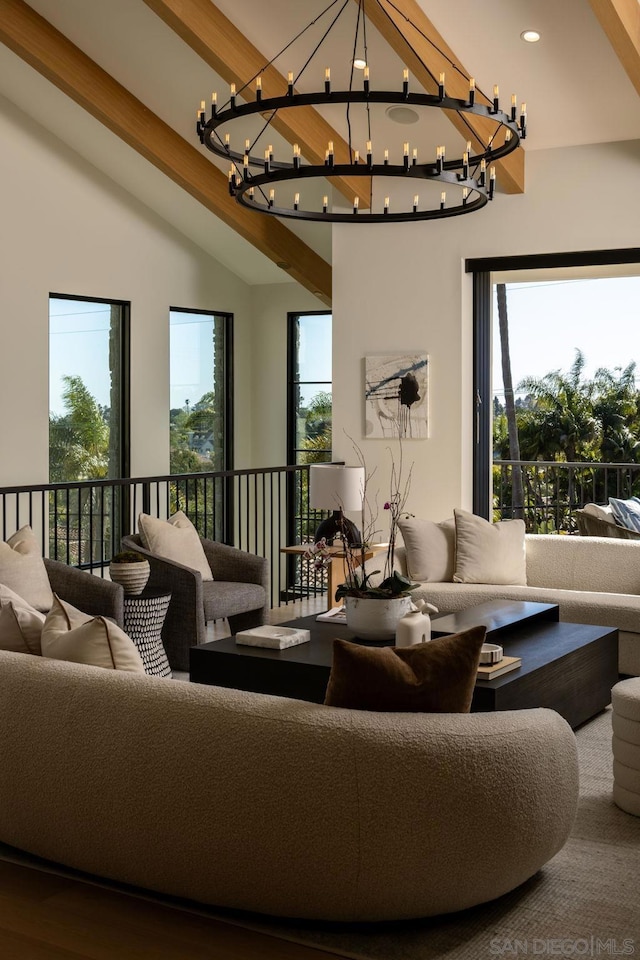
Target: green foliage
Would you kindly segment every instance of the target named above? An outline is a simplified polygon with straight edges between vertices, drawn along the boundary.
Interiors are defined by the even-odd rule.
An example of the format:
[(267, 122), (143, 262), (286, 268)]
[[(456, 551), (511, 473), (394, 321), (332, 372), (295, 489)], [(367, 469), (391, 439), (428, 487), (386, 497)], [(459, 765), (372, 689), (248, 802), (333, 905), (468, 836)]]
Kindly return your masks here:
[(359, 579), (357, 574), (353, 574), (352, 582), (342, 584), (338, 586), (335, 596), (336, 602), (346, 596), (363, 598), (388, 599), (394, 599), (408, 595), (421, 584), (412, 582), (397, 571), (393, 572), (391, 576), (384, 579), (379, 585), (374, 587), (369, 585), (370, 578), (380, 571), (373, 571)]
[(79, 376), (65, 375), (62, 397), (66, 411), (64, 415), (51, 415), (50, 420), (50, 478), (52, 482), (63, 482), (90, 479), (103, 479), (109, 475), (109, 426), (103, 410), (88, 390)]
[[(528, 397), (517, 405), (516, 416), (522, 460), (617, 462), (640, 463), (640, 393), (635, 384), (635, 362), (623, 369), (617, 368), (613, 371), (601, 367), (590, 381), (583, 376), (585, 360), (581, 351), (576, 349), (576, 358), (569, 371), (554, 370), (540, 378), (525, 377), (517, 388), (526, 391)], [(493, 445), (496, 456), (505, 459), (510, 458), (506, 420), (500, 411), (494, 419)]]
[(143, 555), (135, 551), (123, 551), (116, 554), (112, 557), (112, 562), (121, 563), (138, 563), (143, 562), (147, 559)]

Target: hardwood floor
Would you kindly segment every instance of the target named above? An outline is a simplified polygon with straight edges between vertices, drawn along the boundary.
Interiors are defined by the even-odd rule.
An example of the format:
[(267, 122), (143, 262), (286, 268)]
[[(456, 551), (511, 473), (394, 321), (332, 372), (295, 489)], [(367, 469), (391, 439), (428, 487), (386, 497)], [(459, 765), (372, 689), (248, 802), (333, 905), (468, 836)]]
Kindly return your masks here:
[(309, 948), (233, 925), (146, 900), (0, 860), (0, 957), (4, 960), (80, 960), (247, 960), (335, 960), (336, 955)]
[[(0, 860), (0, 960), (167, 960), (322, 960), (335, 960), (335, 954), (306, 947), (173, 907), (25, 866)], [(288, 605), (273, 611), (272, 622), (277, 623), (325, 609), (325, 598)], [(226, 635), (226, 627), (221, 623), (215, 625), (213, 639)]]

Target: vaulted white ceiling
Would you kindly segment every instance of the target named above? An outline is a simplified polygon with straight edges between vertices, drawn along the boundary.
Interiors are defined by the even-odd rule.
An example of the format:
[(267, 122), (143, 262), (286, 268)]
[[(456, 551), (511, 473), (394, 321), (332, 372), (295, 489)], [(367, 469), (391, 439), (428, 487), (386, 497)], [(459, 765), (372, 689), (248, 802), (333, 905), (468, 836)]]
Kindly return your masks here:
[[(419, 0), (419, 4), (484, 91), (499, 83), (504, 104), (513, 92), (528, 105), (529, 133), (524, 152), (608, 141), (640, 139), (640, 105), (637, 94), (587, 0), (460, 0)], [(287, 275), (202, 205), (7, 48), (0, 44), (0, 94), (152, 209), (248, 283), (281, 282)], [(193, 50), (141, 0), (29, 0), (32, 7), (198, 150), (194, 132), (195, 107), (215, 89), (225, 91), (229, 88)], [(326, 0), (217, 0), (216, 5), (268, 59), (329, 2)], [(402, 62), (372, 27), (368, 35), (370, 69), (380, 83), (400, 86)], [(414, 137), (422, 152), (435, 142), (454, 142), (459, 136), (442, 117), (424, 135), (387, 120), (380, 136), (387, 142)], [(285, 224), (325, 260), (331, 260), (331, 236), (328, 224)], [(344, 25), (321, 60), (329, 58), (333, 76), (348, 66), (352, 33)], [(526, 44), (519, 38), (522, 31), (530, 27), (542, 33), (540, 43)], [(298, 88), (323, 81), (319, 66), (302, 77)], [(282, 74), (299, 68), (299, 54), (297, 60), (288, 65), (285, 57), (276, 64)], [(337, 124), (340, 118), (329, 110), (326, 118)]]

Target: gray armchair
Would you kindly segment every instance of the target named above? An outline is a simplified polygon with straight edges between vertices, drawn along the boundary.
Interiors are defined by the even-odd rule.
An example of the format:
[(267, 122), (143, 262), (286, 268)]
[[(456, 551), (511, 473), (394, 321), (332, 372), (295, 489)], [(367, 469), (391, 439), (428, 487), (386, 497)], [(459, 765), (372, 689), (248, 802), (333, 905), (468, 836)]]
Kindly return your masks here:
[(206, 621), (224, 618), (228, 619), (232, 634), (268, 622), (269, 608), (269, 565), (266, 559), (215, 541), (200, 538), (206, 556), (214, 576), (214, 581), (203, 581), (200, 572), (150, 552), (143, 546), (139, 534), (122, 537), (122, 549), (138, 551), (149, 560), (151, 571), (147, 588), (171, 593), (171, 600), (162, 630), (162, 639), (172, 669), (182, 671), (189, 670), (189, 648), (207, 641)]
[(118, 626), (123, 627), (124, 619), (124, 592), (122, 586), (64, 563), (47, 558), (43, 558), (52, 591), (62, 599), (85, 613), (95, 616), (102, 616), (112, 619)]

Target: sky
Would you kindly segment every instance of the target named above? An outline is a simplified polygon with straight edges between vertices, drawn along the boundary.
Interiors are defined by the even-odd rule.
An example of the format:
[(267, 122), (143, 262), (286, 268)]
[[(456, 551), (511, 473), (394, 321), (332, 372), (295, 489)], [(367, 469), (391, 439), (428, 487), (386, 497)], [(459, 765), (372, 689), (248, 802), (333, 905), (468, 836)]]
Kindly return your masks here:
[(60, 416), (66, 412), (62, 401), (63, 375), (80, 376), (96, 400), (103, 406), (108, 406), (110, 401), (110, 380), (108, 364), (108, 353), (110, 318), (110, 305), (86, 301), (51, 298), (50, 303), (50, 335), (49, 339), (50, 359), (49, 363), (50, 375), (49, 389), (50, 399), (50, 412)]
[[(548, 282), (507, 284), (507, 303), (512, 374), (514, 389), (525, 375), (539, 377), (553, 370), (567, 371), (575, 360), (576, 348), (582, 349), (585, 357), (584, 377), (591, 378), (598, 367), (625, 368), (632, 359), (639, 362), (636, 384), (640, 383), (640, 277), (615, 277), (602, 279), (582, 279)], [(494, 287), (493, 328), (493, 395), (504, 398), (497, 311)]]

